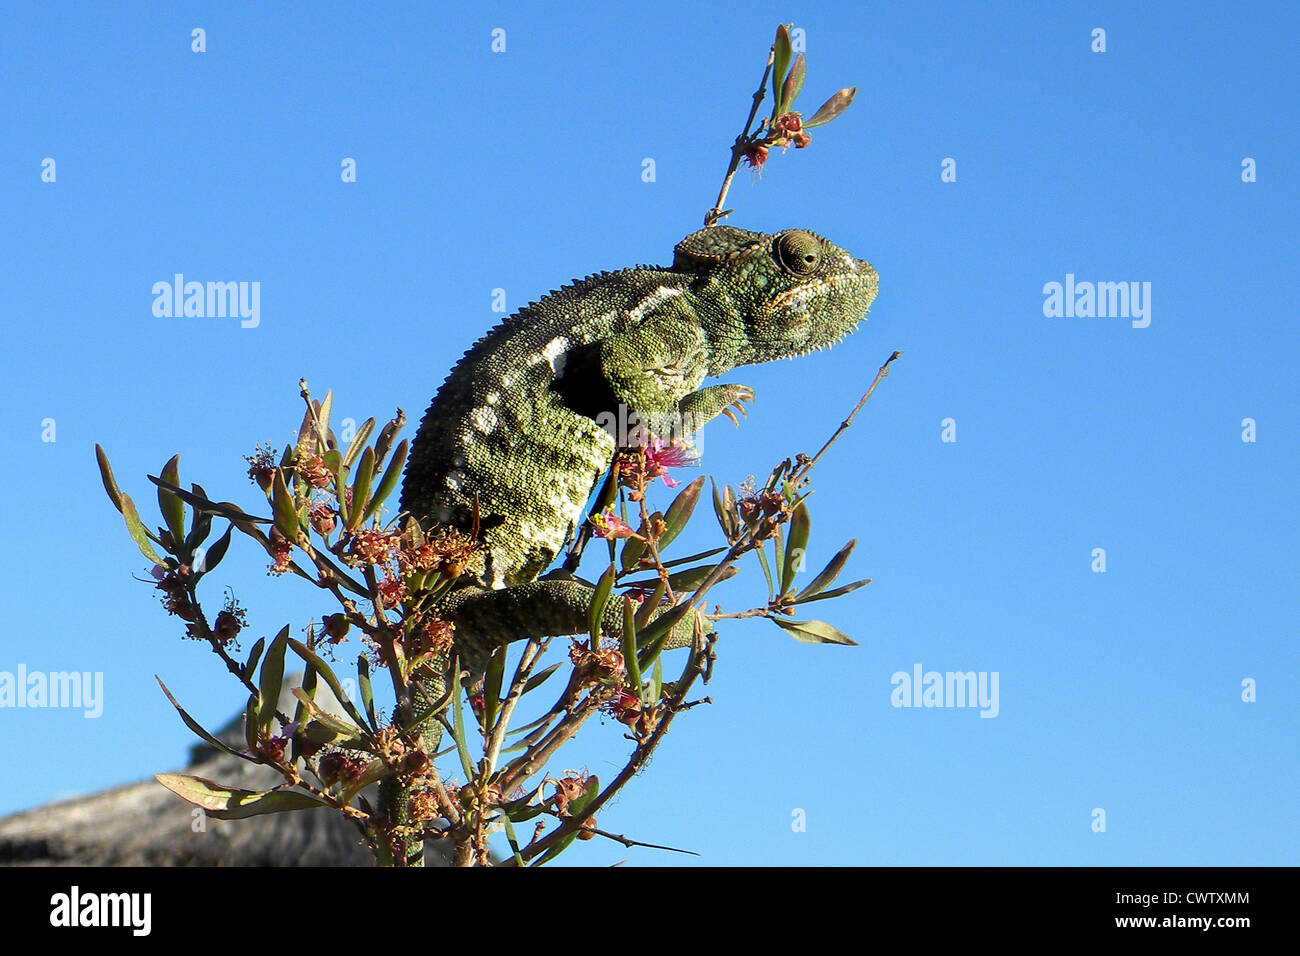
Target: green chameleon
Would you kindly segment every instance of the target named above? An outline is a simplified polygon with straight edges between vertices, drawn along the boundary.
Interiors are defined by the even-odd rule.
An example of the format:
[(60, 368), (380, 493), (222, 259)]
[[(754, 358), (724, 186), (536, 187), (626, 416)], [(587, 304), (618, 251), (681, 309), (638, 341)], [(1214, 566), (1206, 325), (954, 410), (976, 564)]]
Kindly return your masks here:
[[(754, 397), (751, 389), (734, 383), (701, 387), (704, 380), (741, 366), (801, 355), (833, 344), (855, 329), (877, 294), (878, 276), (872, 266), (807, 230), (787, 230), (771, 236), (722, 225), (695, 232), (678, 243), (670, 268), (639, 267), (589, 276), (524, 307), (480, 339), (456, 365), (430, 405), (413, 442), (403, 480), (401, 507), (429, 530), (438, 525), (470, 533), (478, 522), (481, 563), (468, 569), (438, 608), (453, 625), (458, 665), (480, 676), (492, 651), (510, 641), (586, 632), (593, 586), (562, 571), (538, 579), (580, 527), (594, 489), (612, 462), (620, 443), (602, 424), (663, 419), (680, 421), (690, 430)], [(420, 712), (446, 694), (449, 660), (412, 675), (412, 707)], [(405, 792), (393, 777), (381, 784), (380, 801), (400, 824), (407, 816)], [(688, 614), (668, 632), (663, 648), (690, 645), (697, 621)], [(610, 601), (601, 626), (608, 636), (621, 637), (623, 618), (620, 602)], [(418, 729), (432, 752), (442, 736), (435, 720)], [(406, 851), (417, 860), (420, 850), (413, 844)]]
[[(798, 356), (836, 343), (857, 327), (876, 295), (879, 279), (873, 267), (810, 231), (792, 229), (769, 235), (718, 225), (695, 232), (677, 244), (671, 267), (639, 267), (589, 276), (524, 307), (478, 341), (457, 364), (433, 400), (414, 439), (404, 477), (400, 507), (429, 527), (433, 524), (469, 532), (476, 506), (480, 517), (482, 566), (470, 570), (443, 604), (443, 614), (455, 623), (457, 646), (471, 668), (502, 641), (585, 632), (591, 586), (568, 576), (538, 580), (584, 520), (587, 503), (617, 450), (617, 441), (601, 423), (671, 416), (697, 426), (753, 397), (752, 389), (732, 383), (701, 387), (704, 380), (742, 366)], [(621, 609), (612, 601), (606, 615), (611, 635), (621, 630)], [(689, 617), (665, 646), (689, 644)]]

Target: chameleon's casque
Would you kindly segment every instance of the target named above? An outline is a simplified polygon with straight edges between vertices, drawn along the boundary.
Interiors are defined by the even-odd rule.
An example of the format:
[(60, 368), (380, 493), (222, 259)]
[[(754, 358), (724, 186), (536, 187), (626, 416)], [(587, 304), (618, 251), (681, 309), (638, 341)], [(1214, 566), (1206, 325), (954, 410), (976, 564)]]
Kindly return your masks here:
[(877, 293), (878, 277), (872, 266), (809, 231), (791, 230), (769, 235), (721, 225), (690, 234), (677, 245), (671, 267), (639, 267), (589, 276), (526, 306), (485, 335), (461, 359), (431, 403), (414, 441), (404, 479), (401, 506), (429, 527), (434, 523), (469, 531), (476, 497), (482, 522), (483, 567), (475, 570), (480, 587), (498, 588), (532, 581), (552, 563), (584, 516), (585, 505), (616, 450), (615, 438), (596, 423), (601, 414), (681, 415), (698, 425), (753, 396), (747, 387), (727, 384), (701, 387), (703, 380), (740, 366), (800, 355), (838, 342), (860, 323)]

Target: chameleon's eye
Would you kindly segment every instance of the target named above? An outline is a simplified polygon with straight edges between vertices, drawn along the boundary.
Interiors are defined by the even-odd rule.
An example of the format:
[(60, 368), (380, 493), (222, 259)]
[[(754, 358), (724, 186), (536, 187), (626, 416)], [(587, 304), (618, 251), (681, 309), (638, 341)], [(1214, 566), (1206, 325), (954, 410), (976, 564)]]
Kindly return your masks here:
[(780, 234), (775, 240), (773, 251), (774, 256), (783, 269), (796, 275), (807, 275), (815, 270), (820, 260), (821, 250), (821, 241), (807, 232), (793, 231)]

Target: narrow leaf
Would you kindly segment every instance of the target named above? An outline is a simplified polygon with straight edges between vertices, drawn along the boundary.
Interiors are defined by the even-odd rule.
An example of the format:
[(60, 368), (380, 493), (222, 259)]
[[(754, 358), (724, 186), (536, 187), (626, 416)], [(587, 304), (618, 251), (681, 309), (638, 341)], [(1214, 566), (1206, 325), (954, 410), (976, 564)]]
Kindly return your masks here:
[(209, 548), (205, 552), (203, 556), (202, 567), (198, 569), (201, 573), (206, 573), (214, 569), (224, 557), (230, 544), (234, 524), (230, 523), (222, 536)]
[(790, 604), (804, 604), (816, 601), (835, 598), (851, 592), (871, 583), (871, 579), (864, 579), (822, 593), (803, 598), (796, 597)]
[(625, 663), (628, 686), (639, 696), (641, 692), (642, 679), (638, 659), (637, 629), (635, 617), (636, 602), (627, 597), (623, 597), (622, 655)]
[(810, 516), (806, 504), (801, 501), (793, 510), (790, 518), (783, 565), (781, 575), (781, 585), (779, 593), (783, 595), (790, 591), (800, 565), (804, 563), (810, 534)]
[(265, 638), (259, 638), (253, 646), (251, 650), (247, 663), (242, 667), (242, 677), (246, 680), (250, 679), (255, 672), (266, 643)]
[[(157, 493), (160, 510), (171, 537), (175, 549), (180, 550), (185, 540), (185, 526), (184, 503), (180, 498), (160, 485)], [(160, 476), (162, 480), (174, 486), (179, 485), (179, 455), (174, 455), (164, 466)]]
[(368, 506), (370, 489), (373, 478), (375, 456), (372, 448), (367, 447), (362, 454), (356, 470), (356, 476), (352, 488), (352, 503), (347, 525), (350, 530), (355, 530), (361, 524), (369, 510)]
[(810, 119), (804, 120), (802, 124), (805, 129), (811, 128), (829, 123), (845, 111), (852, 102), (856, 94), (856, 88), (844, 88), (832, 95), (816, 112)]
[(489, 728), (494, 727), (500, 703), (501, 690), (503, 685), (508, 645), (504, 644), (495, 650), (490, 658), (485, 672), (484, 689), (484, 726)]
[(525, 684), (520, 696), (530, 692), (543, 684), (549, 677), (553, 675), (563, 662), (560, 661), (531, 676)]
[(156, 774), (155, 778), (162, 786), (193, 805), (202, 808), (207, 815), (224, 820), (240, 819), (264, 814), (316, 808), (329, 805), (315, 797), (298, 791), (287, 790), (251, 791), (226, 787), (204, 778), (182, 774)]
[(357, 666), (358, 672), (358, 685), (363, 707), (372, 727), (377, 725), (372, 686), (370, 678), (370, 663), (365, 654), (361, 652), (358, 656)]
[(264, 734), (268, 734), (276, 715), (276, 711), (283, 679), (285, 650), (289, 637), (289, 626), (285, 625), (270, 644), (263, 662), (258, 686), (261, 696), (261, 705), (257, 719), (258, 726)]
[(782, 97), (782, 112), (789, 112), (793, 110), (797, 98), (803, 87), (806, 73), (806, 59), (804, 53), (800, 53), (795, 56), (783, 86)]
[(258, 762), (247, 755), (233, 749), (211, 734), (189, 715), (179, 704), (162, 681), (155, 674), (155, 677), (167, 698), (180, 715), (183, 721), (189, 729), (206, 742), (222, 752), (253, 762)]
[(375, 418), (369, 418), (358, 429), (347, 449), (342, 460), (342, 466), (345, 470), (350, 468), (364, 447), (375, 425)]
[(842, 547), (815, 578), (794, 597), (796, 602), (821, 592), (831, 584), (843, 570), (856, 544), (856, 539), (851, 539), (846, 545)]
[(299, 523), (293, 495), (285, 481), (283, 469), (276, 469), (273, 476), (272, 499), (276, 529), (291, 543), (296, 543), (298, 536)]
[(122, 500), (123, 496), (115, 481), (107, 455), (102, 446), (97, 443), (95, 447), (97, 461), (103, 485), (110, 499), (120, 513), (123, 509)]
[(396, 486), (401, 476), (403, 467), (407, 457), (409, 441), (403, 440), (397, 447), (375, 493), (370, 502), (366, 505), (362, 520), (366, 520), (379, 509), (384, 501)]
[(681, 532), (689, 520), (698, 502), (706, 476), (700, 476), (693, 480), (678, 493), (664, 517), (665, 529), (659, 539), (657, 545), (660, 555)]
[(820, 621), (798, 621), (775, 617), (770, 617), (774, 622), (794, 638), (804, 643), (815, 644), (832, 644), (857, 646), (857, 642), (827, 623)]
[(289, 637), (288, 645), (306, 662), (312, 666), (325, 681), (336, 698), (358, 727), (373, 730), (373, 725), (369, 724), (344, 692), (341, 682), (325, 661), (298, 640)]
[(601, 575), (592, 594), (588, 609), (588, 615), (589, 633), (592, 640), (591, 649), (598, 649), (600, 637), (603, 631), (603, 619), (614, 581), (615, 573), (615, 568), (611, 564)]
[(121, 509), (130, 537), (134, 540), (142, 554), (157, 566), (165, 566), (164, 562), (154, 550), (150, 542), (151, 537), (141, 521), (137, 510), (130, 496), (125, 493), (120, 493)]
[(790, 37), (786, 26), (782, 23), (777, 30), (773, 51), (772, 78), (772, 86), (774, 101), (772, 117), (774, 118), (785, 111), (782, 93), (782, 81), (785, 76), (791, 59), (792, 49)]

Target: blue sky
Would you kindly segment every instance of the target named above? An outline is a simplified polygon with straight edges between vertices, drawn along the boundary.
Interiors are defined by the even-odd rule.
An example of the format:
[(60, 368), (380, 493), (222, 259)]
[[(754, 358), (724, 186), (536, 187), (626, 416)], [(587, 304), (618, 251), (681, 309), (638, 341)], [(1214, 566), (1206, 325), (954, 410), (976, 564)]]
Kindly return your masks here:
[[(1293, 5), (899, 4), (484, 4), (460, 13), (418, 4), (11, 5), (0, 38), (0, 90), (6, 114), (0, 154), (0, 298), (6, 305), (3, 389), (9, 622), (0, 641), (0, 671), (103, 671), (104, 713), (5, 709), (0, 814), (176, 768), (191, 740), (152, 680), (157, 672), (202, 721), (222, 723), (243, 704), (234, 683), (205, 648), (182, 640), (139, 577), (148, 571), (101, 490), (91, 449), (104, 443), (123, 487), (152, 512), (147, 474), (180, 451), (183, 480), (254, 507), (242, 457), (263, 439), (283, 444), (299, 418), (298, 377), (335, 392), (336, 416), (385, 417), (399, 404), (415, 422), (452, 362), (493, 322), (492, 289), (503, 288), (512, 309), (581, 274), (668, 260), (711, 203), (776, 23), (805, 31), (808, 112), (839, 86), (858, 86), (857, 102), (805, 150), (774, 156), (761, 180), (737, 176), (731, 223), (758, 230), (809, 227), (876, 265), (882, 287), (867, 324), (832, 352), (732, 373), (759, 394), (742, 429), (714, 422), (704, 439), (706, 471), (734, 485), (792, 452), (819, 448), (893, 349), (906, 354), (817, 475), (810, 560), (819, 566), (850, 536), (860, 542), (848, 573), (875, 583), (817, 611), (861, 642), (860, 648), (804, 647), (761, 620), (724, 625), (711, 705), (684, 714), (649, 768), (600, 819), (604, 828), (693, 850), (708, 864), (1296, 864), (1297, 538), (1296, 132)], [(322, 611), (308, 587), (266, 578), (264, 555), (235, 547), (218, 574), (249, 610), (252, 638)], [(180, 272), (193, 279), (260, 282), (260, 320), (155, 318), (151, 286)], [(891, 674), (928, 670), (998, 673), (999, 710), (892, 707)], [(1076, 281), (1150, 283), (1150, 319), (1044, 316), (1045, 284)], [(611, 776), (624, 749), (611, 725), (556, 764)], [(697, 859), (590, 842), (569, 854), (573, 862), (691, 865)], [(717, 596), (736, 611), (761, 598), (758, 568)], [(357, 182), (340, 182), (343, 158), (356, 159)], [(192, 28), (206, 30), (206, 53), (191, 52)], [(703, 520), (689, 541), (714, 542)]]

